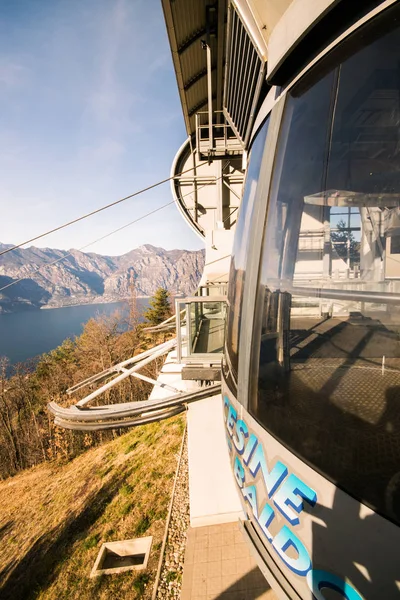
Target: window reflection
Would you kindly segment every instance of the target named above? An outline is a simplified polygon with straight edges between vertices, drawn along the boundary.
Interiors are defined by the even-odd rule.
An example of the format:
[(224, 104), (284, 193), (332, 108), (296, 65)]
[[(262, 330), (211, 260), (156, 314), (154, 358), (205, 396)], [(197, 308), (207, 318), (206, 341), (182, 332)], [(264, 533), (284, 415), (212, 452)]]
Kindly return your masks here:
[(239, 336), (245, 273), (245, 268), (254, 213), (254, 206), (255, 196), (268, 127), (268, 118), (257, 135), (252, 147), (249, 165), (247, 172), (245, 186), (235, 236), (230, 269), (228, 296), (228, 303), (229, 309), (227, 323), (227, 343), (225, 356), (227, 363), (224, 367), (225, 375), (227, 383), (234, 392), (237, 384)]
[(260, 340), (258, 389), (252, 394), (251, 412), (281, 441), (352, 494), (400, 523), (400, 495), (398, 487), (400, 464), (400, 177), (400, 33), (396, 29), (367, 45), (368, 33), (363, 32), (363, 47), (318, 80), (303, 83), (288, 96), (276, 155), (265, 235), (260, 283), (256, 310), (262, 313)]

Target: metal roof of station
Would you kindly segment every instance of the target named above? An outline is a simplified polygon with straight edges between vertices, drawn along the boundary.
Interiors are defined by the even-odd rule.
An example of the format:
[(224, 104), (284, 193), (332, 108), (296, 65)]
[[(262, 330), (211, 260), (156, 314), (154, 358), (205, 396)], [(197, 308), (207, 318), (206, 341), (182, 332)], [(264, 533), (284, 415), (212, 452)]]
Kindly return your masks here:
[(172, 54), (187, 133), (191, 136), (195, 131), (195, 113), (207, 110), (207, 74), (206, 53), (202, 48), (201, 40), (206, 40), (211, 49), (212, 63), (213, 110), (222, 110), (224, 47), (227, 7), (227, 0), (221, 0), (217, 3), (206, 0), (162, 0), (163, 7)]
[[(202, 48), (201, 40), (206, 40), (211, 49), (212, 68), (213, 111), (223, 110), (223, 96), (226, 31), (227, 25), (228, 0), (162, 0), (163, 8), (183, 112), (187, 132), (191, 137), (195, 132), (195, 113), (207, 110), (208, 99), (207, 92), (207, 74), (206, 53)], [(247, 15), (246, 20), (252, 23), (252, 32), (260, 42), (258, 46), (266, 49), (271, 32), (279, 19), (293, 0), (235, 0), (232, 4), (238, 8), (243, 15)], [(267, 55), (263, 50), (264, 61)]]

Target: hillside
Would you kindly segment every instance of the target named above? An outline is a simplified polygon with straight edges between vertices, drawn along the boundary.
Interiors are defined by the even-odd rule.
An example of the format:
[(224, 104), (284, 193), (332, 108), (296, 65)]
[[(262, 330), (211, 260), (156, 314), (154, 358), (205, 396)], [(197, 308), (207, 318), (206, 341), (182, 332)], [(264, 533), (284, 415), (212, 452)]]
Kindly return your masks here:
[[(121, 300), (130, 296), (134, 287), (137, 296), (152, 296), (158, 287), (163, 287), (174, 293), (189, 295), (196, 288), (204, 267), (204, 251), (166, 250), (146, 244), (121, 256), (104, 256), (92, 253), (86, 253), (76, 250), (67, 251), (48, 248), (36, 248), (18, 249), (0, 257), (0, 288), (23, 277), (23, 280), (0, 293), (0, 312), (11, 312), (27, 308), (56, 307), (97, 302), (111, 302)], [(0, 244), (0, 251), (8, 246)], [(49, 264), (64, 257), (64, 259), (54, 264)]]
[[(0, 556), (0, 599), (5, 600), (94, 600), (150, 598), (164, 531), (166, 518), (184, 425), (183, 416), (161, 422), (136, 428), (119, 438), (100, 447), (89, 450), (68, 464), (47, 463), (0, 482), (0, 539), (3, 547)], [(139, 537), (153, 535), (153, 544), (147, 571), (124, 573), (89, 579), (90, 572), (102, 543)]]

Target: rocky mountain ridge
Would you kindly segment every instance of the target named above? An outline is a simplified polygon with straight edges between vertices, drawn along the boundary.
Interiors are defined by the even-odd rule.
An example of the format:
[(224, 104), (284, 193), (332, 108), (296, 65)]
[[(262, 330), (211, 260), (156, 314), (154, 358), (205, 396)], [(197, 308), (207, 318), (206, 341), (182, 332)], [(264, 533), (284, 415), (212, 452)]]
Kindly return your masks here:
[[(0, 257), (0, 289), (16, 280), (23, 279), (0, 293), (0, 312), (12, 312), (26, 308), (57, 307), (98, 302), (112, 302), (129, 298), (134, 290), (138, 296), (152, 296), (158, 287), (163, 287), (175, 294), (189, 295), (196, 289), (204, 266), (204, 251), (166, 250), (147, 244), (120, 256), (106, 256), (74, 250), (67, 251), (48, 248), (31, 247), (26, 249), (17, 249)], [(0, 243), (0, 251), (11, 246)]]

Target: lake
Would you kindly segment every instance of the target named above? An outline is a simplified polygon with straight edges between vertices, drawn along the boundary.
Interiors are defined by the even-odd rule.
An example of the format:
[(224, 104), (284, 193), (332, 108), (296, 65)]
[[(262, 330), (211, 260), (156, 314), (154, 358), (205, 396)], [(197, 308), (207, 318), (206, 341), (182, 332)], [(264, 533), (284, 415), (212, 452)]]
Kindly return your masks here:
[[(127, 311), (127, 302), (114, 302), (116, 303), (82, 305), (54, 309), (34, 310), (0, 315), (0, 356), (7, 356), (12, 364), (23, 362), (40, 354), (46, 353), (60, 345), (67, 338), (76, 336), (81, 334), (85, 323), (91, 318), (99, 314), (109, 315), (118, 310)], [(137, 298), (137, 308), (141, 312), (148, 306), (149, 298)]]

